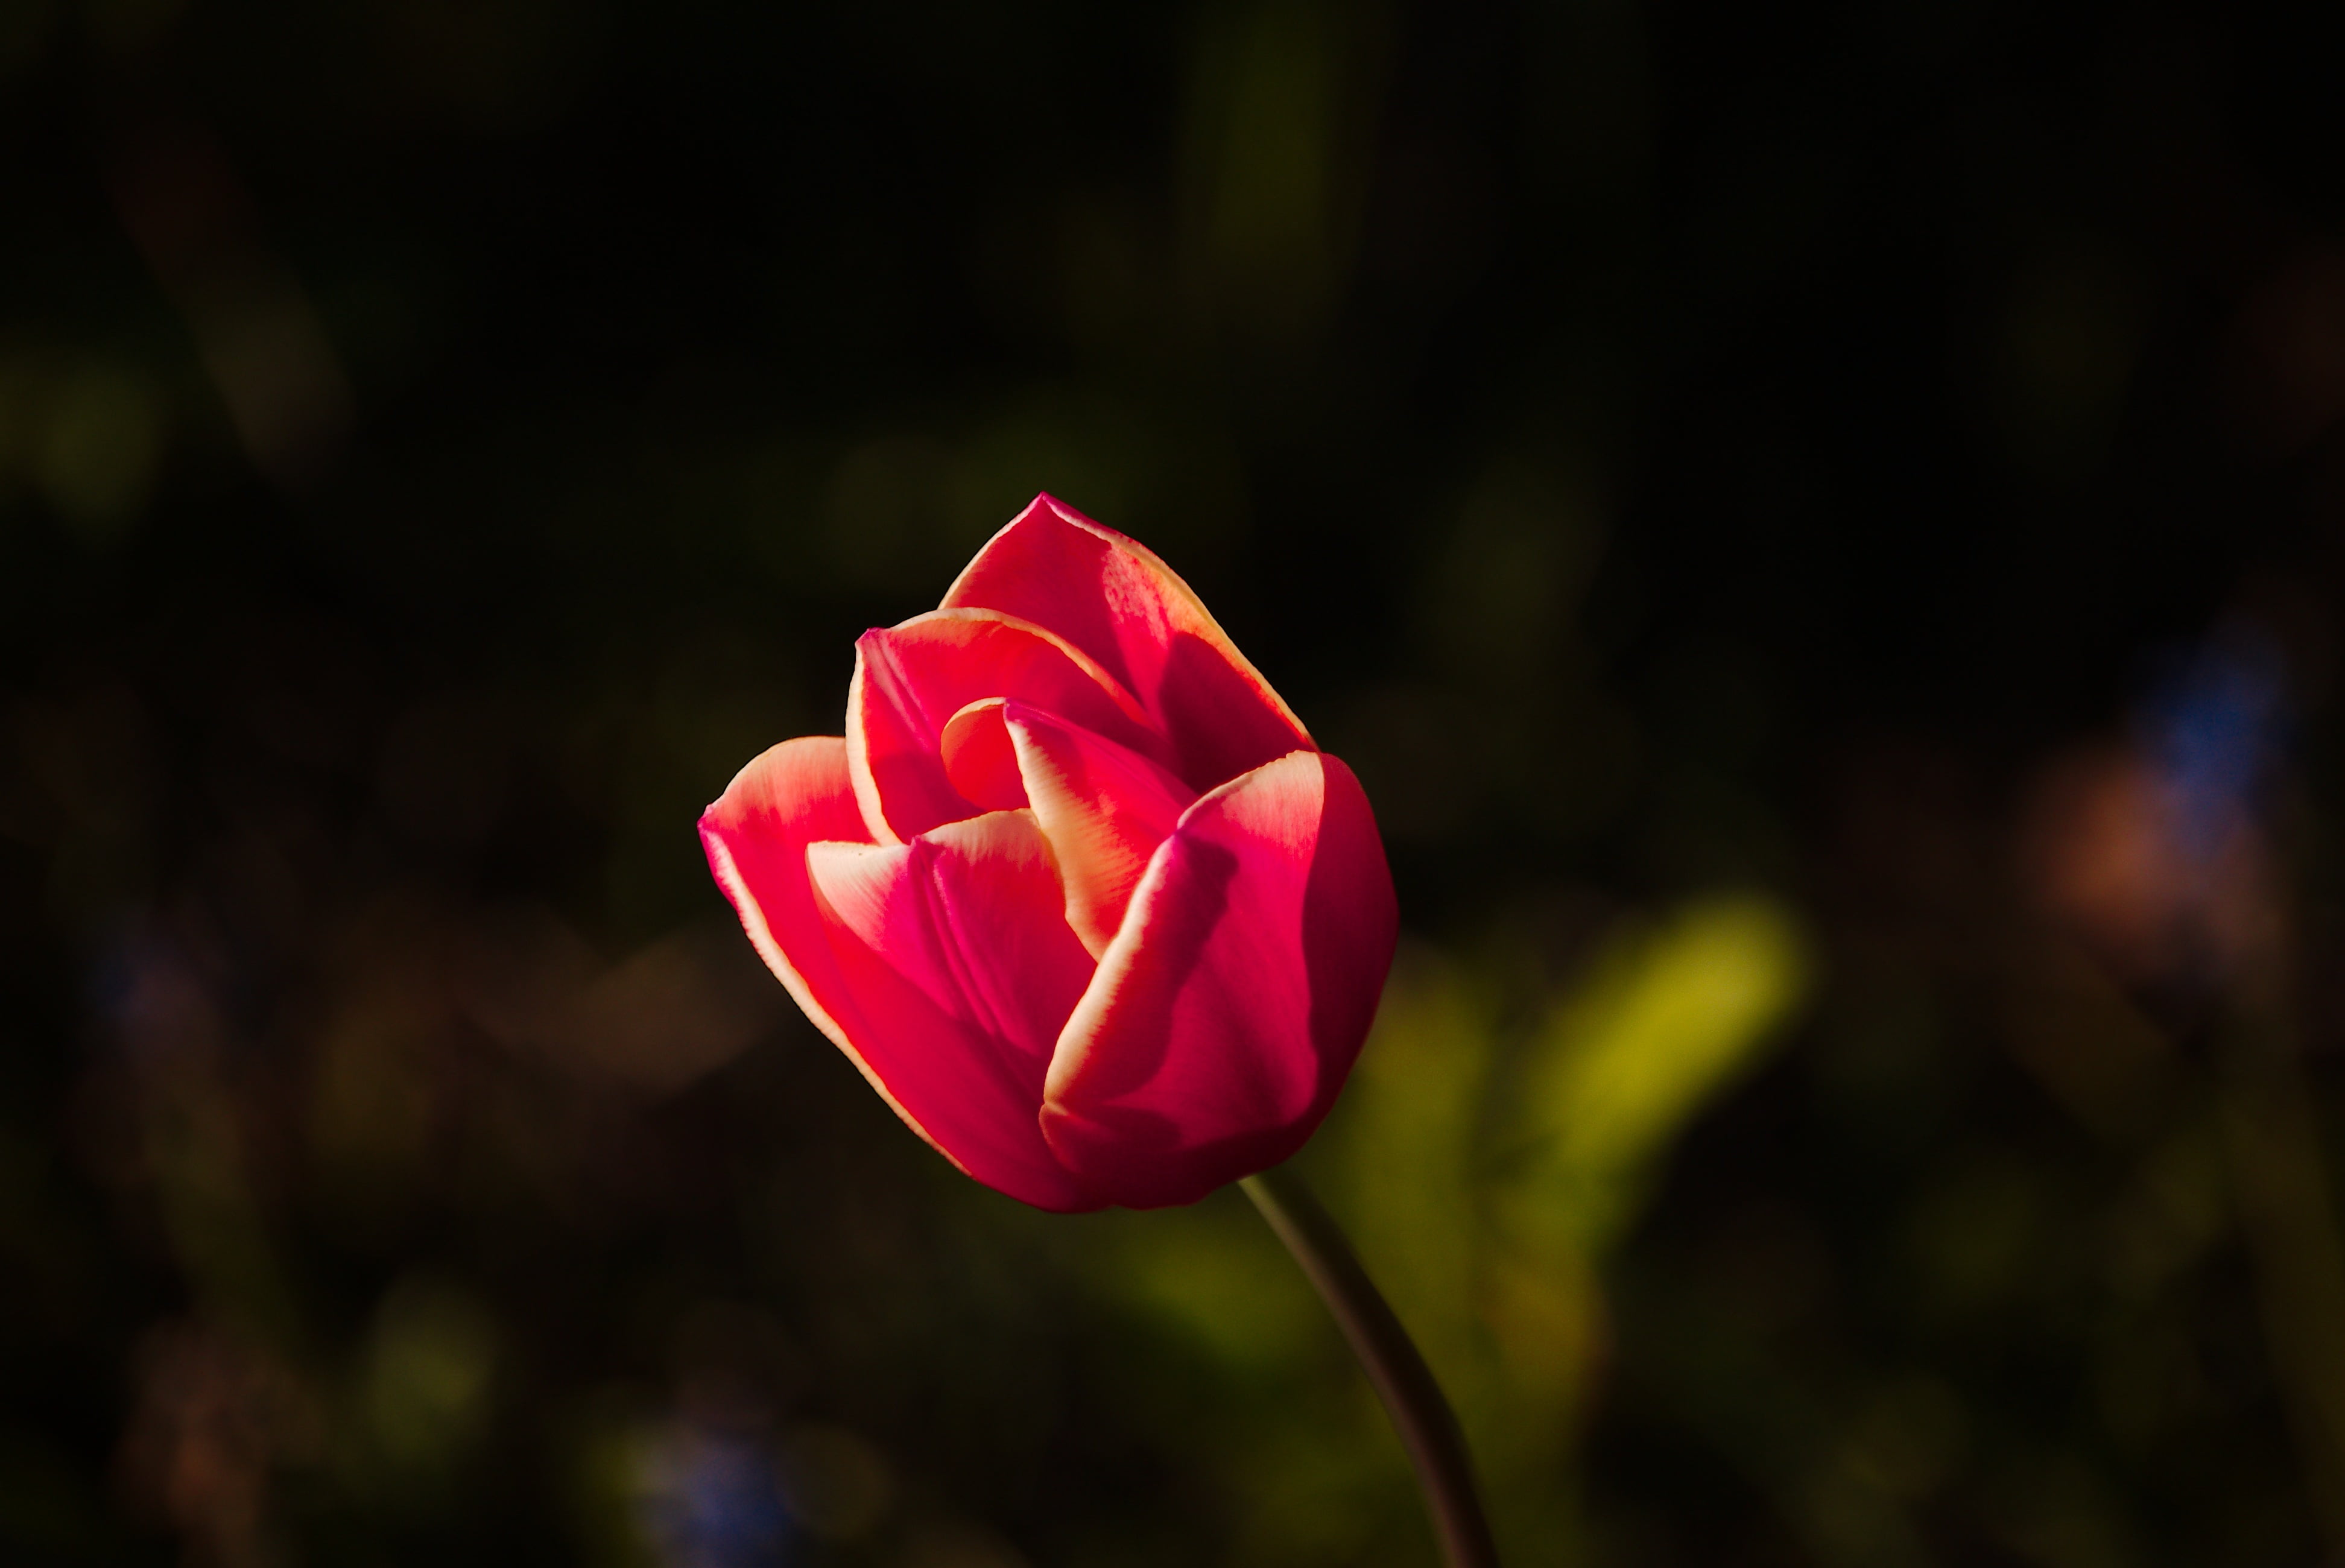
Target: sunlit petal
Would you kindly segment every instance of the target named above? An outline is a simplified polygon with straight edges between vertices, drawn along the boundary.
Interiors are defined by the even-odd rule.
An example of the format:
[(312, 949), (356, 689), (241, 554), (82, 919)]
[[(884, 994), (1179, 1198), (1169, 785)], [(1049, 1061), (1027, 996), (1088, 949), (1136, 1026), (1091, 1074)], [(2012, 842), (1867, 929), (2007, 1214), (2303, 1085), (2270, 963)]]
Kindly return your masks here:
[[(1086, 653), (1136, 697), (1172, 746), (1167, 760), (1177, 774), (1199, 789), (1211, 787), (1312, 742), (1304, 728), (1179, 577), (1145, 548), (1044, 494), (991, 540), (955, 582), (943, 599), (945, 608), (979, 607), (998, 611), (1047, 628)], [(1088, 723), (1081, 714), (1054, 709), (1077, 723)]]
[(1117, 744), (1020, 703), (1007, 704), (1005, 729), (1012, 745), (1024, 794), (1053, 847), (1065, 885), (1067, 922), (1094, 958), (1106, 952), (1153, 852), (1197, 794), (1164, 767)]
[(1092, 973), (1092, 963), (1063, 920), (1063, 897), (1047, 842), (1029, 812), (1008, 810), (944, 825), (903, 845), (816, 843), (806, 853), (813, 898), (853, 1011), (856, 1049), (899, 1105), (970, 1175), (1039, 1207), (1063, 1209), (1097, 1206), (1082, 1184), (1059, 1166), (1041, 1137), (1035, 1116), (1053, 1043)]
[(1298, 751), (1200, 798), (1155, 853), (1092, 984), (1070, 1019), (1049, 1072), (1041, 1122), (1051, 1149), (1109, 1200), (1139, 1208), (1191, 1201), (1225, 1181), (1280, 1161), (1298, 1148), (1329, 1108), (1366, 1032), (1395, 944), (1398, 910), (1369, 806), (1347, 767), (1317, 753)]
[(848, 769), (868, 839), (898, 844), (941, 824), (976, 814), (980, 806), (954, 790), (941, 755), (942, 733), (954, 715), (974, 701), (1018, 696), (1142, 751), (1162, 752), (1165, 743), (1152, 732), (1142, 706), (1091, 659), (1049, 631), (990, 611), (945, 610), (921, 615), (893, 628), (870, 631), (858, 640), (847, 718)]

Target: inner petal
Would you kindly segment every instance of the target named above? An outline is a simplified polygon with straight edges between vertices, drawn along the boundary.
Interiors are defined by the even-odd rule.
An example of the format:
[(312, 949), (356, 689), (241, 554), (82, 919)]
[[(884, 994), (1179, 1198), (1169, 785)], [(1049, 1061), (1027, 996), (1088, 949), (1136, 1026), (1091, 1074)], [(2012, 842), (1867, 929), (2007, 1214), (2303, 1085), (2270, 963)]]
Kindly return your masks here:
[[(969, 1045), (940, 1037), (934, 1017), (949, 1019), (945, 1034), (968, 1031), (1039, 1107), (1041, 1082), (1059, 1031), (1089, 982), (1092, 963), (1070, 931), (1051, 847), (1029, 811), (1001, 811), (944, 825), (901, 846), (815, 843), (806, 853), (810, 882), (842, 966), (862, 978), (861, 1009), (897, 1049), (912, 1056), (968, 1050)], [(904, 990), (918, 993), (924, 1008), (889, 1001)]]
[(1103, 953), (1121, 925), (1133, 892), (1154, 850), (1198, 794), (1166, 768), (1127, 747), (1043, 711), (1013, 701), (1003, 705), (1003, 721), (1016, 754), (1026, 798), (1051, 846), (1065, 889), (1066, 922), (1094, 960)]
[(946, 724), (939, 738), (939, 752), (949, 781), (959, 794), (985, 811), (1026, 808), (1029, 800), (1014, 748), (1003, 715), (1004, 699), (990, 698), (974, 702), (958, 711)]
[(957, 713), (972, 702), (997, 697), (1020, 697), (1144, 752), (1162, 752), (1166, 743), (1151, 731), (1139, 703), (1091, 660), (1051, 632), (990, 611), (955, 610), (931, 612), (859, 638), (846, 722), (849, 776), (869, 837), (881, 844), (899, 844), (942, 824), (967, 818), (978, 805), (952, 786), (941, 754), (941, 731)]

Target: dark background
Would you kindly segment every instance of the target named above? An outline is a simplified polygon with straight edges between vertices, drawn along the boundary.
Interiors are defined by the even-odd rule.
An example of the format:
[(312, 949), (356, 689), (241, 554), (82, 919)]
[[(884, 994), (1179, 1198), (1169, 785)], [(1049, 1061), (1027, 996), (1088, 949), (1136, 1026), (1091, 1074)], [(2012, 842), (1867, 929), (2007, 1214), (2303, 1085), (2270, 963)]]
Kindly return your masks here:
[(1608, 1564), (2314, 1564), (2345, 1551), (2345, 1275), (2333, 1214), (2340, 952), (2332, 643), (2345, 476), (2345, 25), (2289, 6), (1538, 5), (556, 4), (552, 0), (8, 0), (0, 20), (0, 1545), (10, 1563), (1086, 1565), (1432, 1562), (1397, 1448), (1317, 1307), (1232, 1194), (1184, 1212), (1053, 1219), (974, 1188), (905, 1132), (756, 967), (700, 863), (695, 814), (765, 745), (838, 727), (855, 633), (928, 609), (982, 539), (1044, 488), (1156, 549), (1371, 792), (1402, 888), (1406, 949), (1358, 1080), (1304, 1163), (1425, 1341), (1466, 1415), (1512, 1562)]

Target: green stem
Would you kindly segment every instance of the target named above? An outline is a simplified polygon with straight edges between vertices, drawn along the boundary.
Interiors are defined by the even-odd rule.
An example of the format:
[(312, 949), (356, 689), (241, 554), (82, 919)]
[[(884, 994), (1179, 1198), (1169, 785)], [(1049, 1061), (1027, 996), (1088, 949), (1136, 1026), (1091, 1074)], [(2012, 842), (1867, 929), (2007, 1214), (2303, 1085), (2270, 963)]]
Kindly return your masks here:
[(1478, 1499), (1463, 1433), (1447, 1400), (1416, 1345), (1363, 1268), (1339, 1228), (1297, 1176), (1282, 1167), (1243, 1179), (1240, 1185), (1296, 1259), (1328, 1307), (1365, 1369), (1408, 1452), (1450, 1568), (1497, 1568), (1497, 1553)]

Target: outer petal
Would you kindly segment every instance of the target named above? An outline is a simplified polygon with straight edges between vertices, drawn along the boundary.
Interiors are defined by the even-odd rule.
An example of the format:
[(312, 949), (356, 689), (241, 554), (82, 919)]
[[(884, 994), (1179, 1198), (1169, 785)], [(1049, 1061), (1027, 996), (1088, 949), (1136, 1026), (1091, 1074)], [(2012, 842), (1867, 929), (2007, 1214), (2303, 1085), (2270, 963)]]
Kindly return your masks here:
[(1153, 856), (1122, 926), (1061, 1038), (1048, 1077), (1041, 1121), (1051, 1150), (1106, 1200), (1140, 1208), (1189, 1202), (1225, 1181), (1278, 1162), (1302, 1145), (1331, 1106), (1370, 1024), (1396, 938), (1397, 905), (1372, 814), (1354, 775), (1338, 760), (1311, 751), (1292, 753), (1200, 798)]
[(989, 542), (949, 590), (944, 608), (980, 607), (1000, 611), (1047, 628), (1088, 654), (1139, 699), (1172, 745), (1172, 765), (1192, 785), (1207, 789), (1299, 747), (1313, 746), (1308, 733), (1181, 579), (1144, 547), (1043, 494)]
[(1023, 703), (1004, 703), (1003, 719), (1025, 794), (1057, 858), (1064, 887), (1067, 923), (1094, 959), (1103, 955), (1119, 929), (1130, 902), (1155, 849), (1169, 835), (1197, 793), (1166, 769), (1131, 750)]
[(940, 737), (949, 720), (967, 704), (985, 698), (1019, 696), (1143, 751), (1163, 752), (1165, 743), (1152, 732), (1141, 704), (1091, 659), (1051, 632), (990, 610), (943, 610), (919, 616), (890, 629), (874, 629), (859, 640), (847, 715), (848, 769), (869, 839), (898, 844), (941, 824), (974, 815), (980, 808), (952, 788), (940, 755)]
[(856, 1017), (855, 1042), (870, 1071), (937, 1146), (976, 1179), (1033, 1205), (1060, 1210), (1098, 1207), (1100, 1200), (1058, 1163), (1042, 1139), (1036, 1118), (1055, 1037), (1092, 974), (1092, 964), (1063, 920), (1063, 899), (1048, 844), (1029, 811), (1004, 811), (948, 824), (901, 846), (817, 842), (806, 851), (814, 902)]
[(845, 742), (834, 736), (789, 740), (771, 748), (746, 765), (699, 820), (700, 835), (715, 878), (735, 907), (753, 945), (811, 1021), (842, 1050), (913, 1129), (935, 1141), (858, 1049), (860, 1017), (848, 995), (808, 881), (806, 853), (811, 841), (862, 839), (862, 824), (848, 776)]

